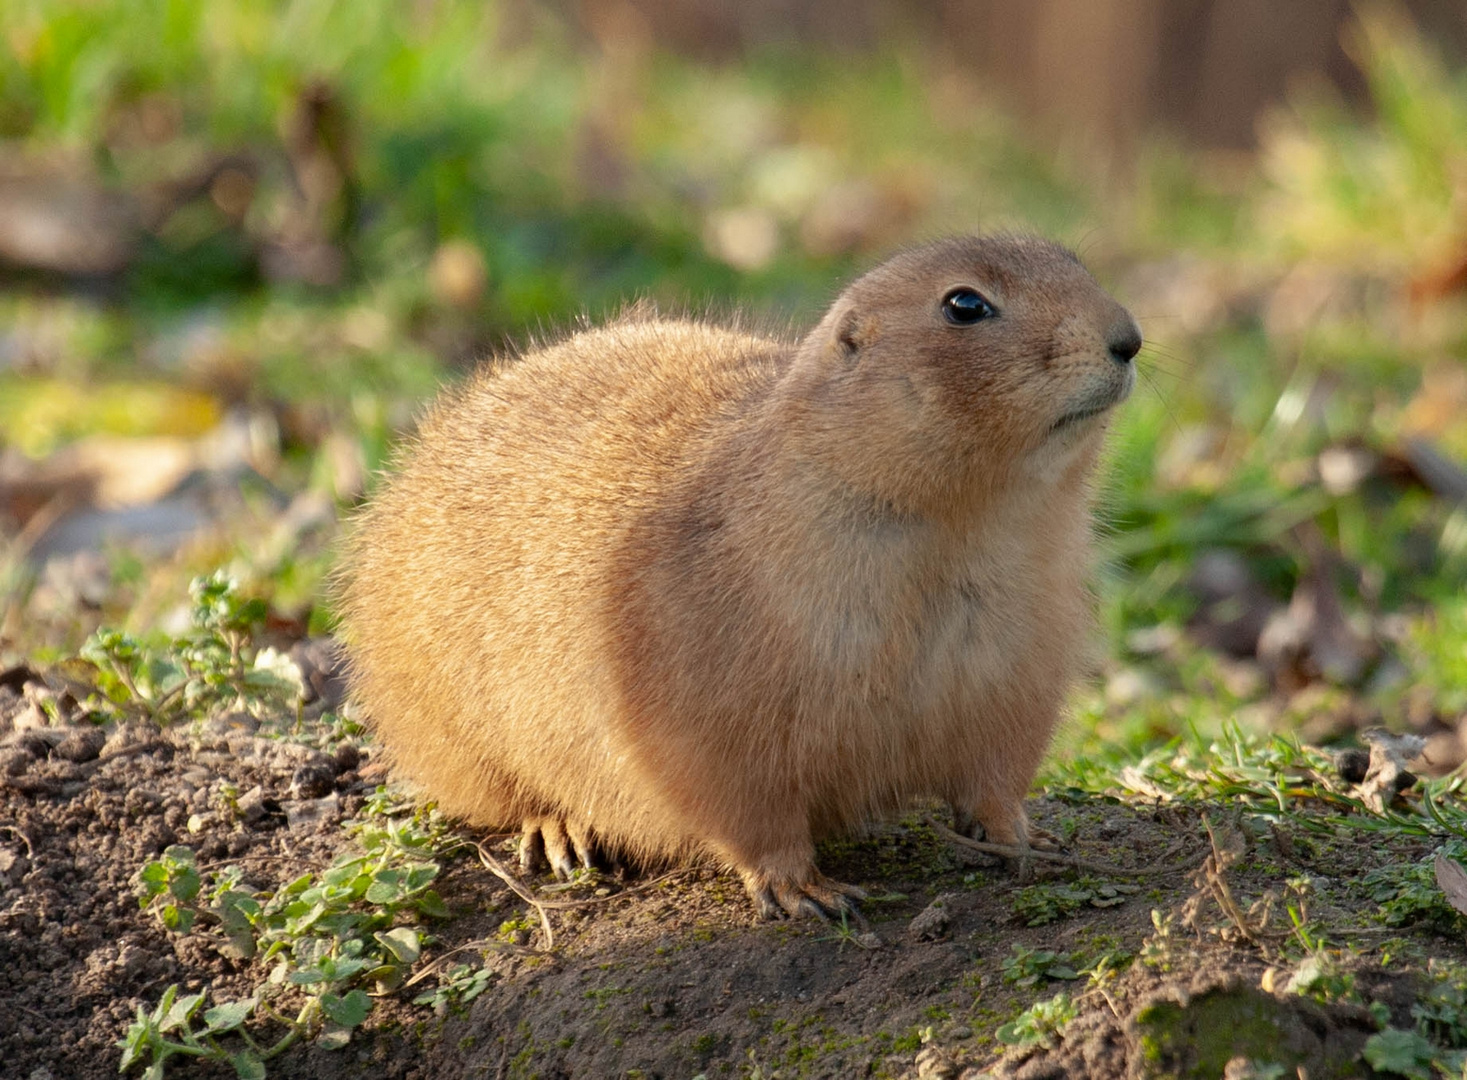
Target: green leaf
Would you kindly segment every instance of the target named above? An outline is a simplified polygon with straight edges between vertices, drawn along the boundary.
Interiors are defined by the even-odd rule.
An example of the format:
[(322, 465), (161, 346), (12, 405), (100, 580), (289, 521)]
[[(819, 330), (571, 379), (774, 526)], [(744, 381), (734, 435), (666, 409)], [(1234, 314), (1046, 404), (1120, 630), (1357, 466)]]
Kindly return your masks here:
[(221, 907), (237, 911), (248, 920), (253, 921), (259, 918), (263, 909), (259, 902), (252, 896), (245, 892), (237, 890), (229, 890), (219, 895), (218, 902)]
[(1376, 1070), (1395, 1074), (1417, 1080), (1431, 1080), (1431, 1063), (1435, 1055), (1435, 1049), (1432, 1043), (1416, 1032), (1392, 1028), (1371, 1036), (1364, 1045), (1363, 1055), (1368, 1063)]
[(374, 934), (375, 939), (399, 961), (409, 965), (417, 962), (421, 951), (421, 937), (418, 931), (409, 927), (398, 927), (391, 930)]
[(169, 869), (160, 861), (154, 861), (145, 865), (138, 875), (139, 881), (145, 888), (147, 894), (142, 903), (146, 907), (147, 898), (158, 895), (168, 887)]
[(1026, 1043), (1030, 1038), (1027, 1027), (1021, 1032), (1019, 1021), (1012, 1021), (999, 1027), (995, 1033), (995, 1037), (1002, 1043), (1006, 1045), (1020, 1045)]
[[(154, 1026), (160, 1025), (170, 1011), (177, 996), (178, 984), (170, 984), (165, 990), (153, 1012), (147, 1020)], [(139, 1012), (139, 1019), (143, 1019), (143, 1013), (140, 1005)]]
[(416, 864), (408, 869), (405, 883), (409, 891), (415, 892), (425, 887), (438, 876), (440, 869), (436, 864)]
[(201, 880), (194, 866), (190, 865), (181, 869), (173, 875), (169, 883), (169, 891), (179, 900), (185, 902), (193, 900), (198, 894), (201, 888)]
[(310, 886), (313, 880), (314, 874), (308, 872), (287, 884), (279, 891), (283, 895), (291, 895), (300, 893)]
[(331, 886), (348, 886), (360, 873), (362, 860), (357, 857), (344, 864), (335, 866), (322, 873), (322, 882)]
[(172, 1004), (159, 1026), (160, 1031), (165, 1032), (181, 1027), (186, 1028), (189, 1020), (204, 1000), (205, 993), (201, 991), (195, 994), (180, 998)]
[(322, 903), (315, 903), (298, 916), (291, 916), (287, 929), (291, 933), (297, 935), (303, 934), (311, 928), (326, 912), (326, 905)]
[(479, 968), (468, 980), (461, 993), (461, 1002), (466, 1003), (471, 1002), (487, 988), (494, 977), (494, 972), (484, 968)]
[(242, 893), (232, 892), (224, 894), (213, 913), (220, 919), (222, 930), (228, 940), (228, 945), (220, 948), (227, 954), (239, 959), (250, 959), (255, 955), (257, 948), (253, 924), (247, 905), (252, 906), (257, 916), (260, 908), (254, 900)]
[(447, 918), (452, 914), (435, 890), (427, 889), (415, 899), (415, 907), (423, 915), (434, 918)]
[(220, 1033), (233, 1030), (243, 1024), (255, 1009), (257, 1003), (255, 998), (251, 997), (239, 1001), (222, 1004), (208, 1010), (204, 1013), (205, 1033)]
[(182, 908), (173, 904), (167, 904), (161, 910), (161, 918), (165, 927), (173, 932), (181, 934), (187, 933), (191, 928), (195, 920), (196, 914), (191, 908)]
[(373, 876), (373, 880), (365, 894), (365, 898), (369, 903), (386, 905), (396, 902), (404, 895), (405, 890), (401, 884), (402, 872), (394, 870), (382, 870)]
[(374, 965), (371, 960), (352, 957), (344, 957), (335, 961), (331, 974), (331, 981), (339, 983), (349, 980), (364, 970)]
[(321, 998), (322, 1010), (331, 1021), (347, 1029), (355, 1028), (365, 1020), (371, 1008), (371, 1000), (365, 992), (359, 989), (354, 989), (342, 997), (332, 994), (323, 994)]
[(252, 1050), (246, 1049), (230, 1056), (230, 1062), (235, 1067), (239, 1080), (265, 1080), (267, 1073), (265, 1065), (261, 1060)]
[(146, 1050), (152, 1045), (152, 1026), (148, 1023), (141, 1006), (138, 1011), (139, 1019), (130, 1025), (126, 1037), (117, 1043), (123, 1050), (119, 1071), (125, 1072), (135, 1063), (142, 1059)]

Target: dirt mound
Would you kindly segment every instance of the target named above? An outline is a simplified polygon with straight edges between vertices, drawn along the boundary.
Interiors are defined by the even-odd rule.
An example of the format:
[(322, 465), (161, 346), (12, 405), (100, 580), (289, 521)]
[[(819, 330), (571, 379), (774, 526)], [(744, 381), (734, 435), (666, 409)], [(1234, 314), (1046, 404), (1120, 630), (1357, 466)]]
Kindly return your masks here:
[[(382, 996), (342, 1050), (301, 1042), (267, 1063), (270, 1077), (763, 1077), (1038, 1077), (1247, 1076), (1252, 1067), (1304, 1067), (1310, 1076), (1362, 1075), (1361, 1048), (1382, 1019), (1355, 1005), (1322, 1005), (1296, 993), (1264, 993), (1271, 956), (1198, 918), (1185, 930), (1166, 913), (1199, 912), (1197, 868), (1209, 841), (1199, 807), (1138, 807), (1080, 793), (1031, 801), (1030, 815), (1083, 858), (1127, 866), (1163, 865), (1140, 880), (1041, 866), (1027, 883), (948, 845), (919, 815), (821, 849), (822, 868), (868, 889), (867, 926), (757, 922), (736, 879), (705, 866), (637, 879), (594, 878), (558, 893), (541, 888), (556, 933), (548, 951), (536, 912), (460, 847), (435, 882), (449, 916), (428, 923), (418, 979)], [(0, 757), (0, 1051), (7, 1077), (115, 1077), (122, 1039), (139, 1008), (152, 1009), (171, 983), (184, 994), (207, 988), (211, 1004), (249, 997), (268, 970), (225, 955), (212, 928), (170, 933), (138, 900), (137, 872), (175, 843), (189, 845), (201, 872), (237, 864), (255, 886), (269, 890), (327, 866), (351, 842), (338, 825), (360, 811), (376, 781), (361, 778), (367, 751), (347, 741), (328, 750), (262, 735), (240, 716), (161, 733), (147, 724), (102, 728), (22, 719), (13, 699)], [(1273, 836), (1248, 839), (1250, 856), (1229, 871), (1237, 895), (1261, 896), (1293, 872), (1283, 856), (1310, 857), (1321, 890), (1340, 874), (1331, 904), (1355, 895), (1349, 881), (1385, 854), (1356, 846), (1330, 852)], [(1418, 975), (1385, 973), (1362, 962), (1352, 976), (1360, 994), (1409, 1029)], [(444, 994), (434, 1008), (412, 1001), (459, 961), (485, 973), (470, 1004)], [(233, 1070), (173, 1059), (168, 1075), (233, 1075)], [(1460, 943), (1432, 936), (1436, 956), (1462, 958)], [(477, 837), (487, 850), (509, 859), (512, 840)]]

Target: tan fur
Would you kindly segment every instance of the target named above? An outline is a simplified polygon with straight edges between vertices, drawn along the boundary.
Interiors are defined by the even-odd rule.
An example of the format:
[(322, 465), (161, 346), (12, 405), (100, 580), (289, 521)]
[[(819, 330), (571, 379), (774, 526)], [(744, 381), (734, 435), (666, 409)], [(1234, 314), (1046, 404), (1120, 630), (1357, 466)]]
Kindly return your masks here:
[[(356, 697), (399, 768), (451, 813), (483, 826), (528, 825), (648, 860), (708, 851), (737, 869), (765, 914), (838, 908), (851, 890), (823, 879), (813, 867), (813, 841), (900, 809), (916, 796), (939, 796), (1000, 843), (1025, 840), (1024, 798), (1088, 637), (1088, 484), (1106, 415), (1054, 426), (1069, 413), (1109, 407), (1129, 392), (1133, 370), (1106, 350), (1135, 326), (1067, 251), (1035, 238), (961, 238), (904, 252), (851, 285), (804, 340), (788, 343), (692, 321), (639, 316), (581, 334), (474, 377), (432, 409), (397, 472), (358, 520), (345, 559), (341, 600)], [(949, 325), (940, 302), (957, 285), (979, 290), (1000, 314), (971, 326)]]

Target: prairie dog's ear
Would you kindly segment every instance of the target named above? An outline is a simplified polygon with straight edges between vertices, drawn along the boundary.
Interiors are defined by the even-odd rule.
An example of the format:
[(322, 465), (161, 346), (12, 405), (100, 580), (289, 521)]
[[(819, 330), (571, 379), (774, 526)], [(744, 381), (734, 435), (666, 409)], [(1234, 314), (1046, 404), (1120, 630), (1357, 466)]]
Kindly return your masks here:
[(836, 352), (849, 364), (854, 364), (862, 351), (870, 347), (878, 337), (878, 327), (875, 319), (853, 306), (837, 314), (834, 322), (833, 345)]

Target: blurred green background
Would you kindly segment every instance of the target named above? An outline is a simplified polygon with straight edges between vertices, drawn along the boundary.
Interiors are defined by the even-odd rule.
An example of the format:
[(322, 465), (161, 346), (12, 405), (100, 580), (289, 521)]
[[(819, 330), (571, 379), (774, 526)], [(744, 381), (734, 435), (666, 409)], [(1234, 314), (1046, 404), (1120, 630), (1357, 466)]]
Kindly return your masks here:
[(1100, 498), (1107, 557), (1098, 581), (1104, 650), (1065, 739), (1067, 752), (1127, 751), (1231, 721), (1329, 740), (1376, 723), (1426, 734), (1433, 768), (1453, 769), (1467, 753), (1467, 215), (1467, 12), (1458, 4), (1304, 6), (1122, 0), (1031, 3), (772, 0), (738, 7), (699, 0), (586, 0), (582, 3), (332, 0), (7, 0), (0, 23), (0, 665), (70, 655), (99, 623), (163, 633), (181, 617), (189, 575), (223, 565), (271, 604), (271, 631), (287, 638), (330, 631), (322, 588), (336, 530), (423, 401), (472, 362), (649, 296), (668, 309), (749, 309), (779, 325), (807, 325), (849, 275), (904, 242), (950, 232), (1020, 227), (1070, 243), (1141, 320), (1143, 383), (1116, 423)]

